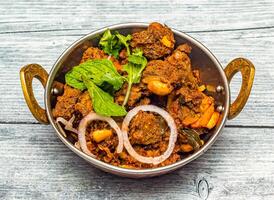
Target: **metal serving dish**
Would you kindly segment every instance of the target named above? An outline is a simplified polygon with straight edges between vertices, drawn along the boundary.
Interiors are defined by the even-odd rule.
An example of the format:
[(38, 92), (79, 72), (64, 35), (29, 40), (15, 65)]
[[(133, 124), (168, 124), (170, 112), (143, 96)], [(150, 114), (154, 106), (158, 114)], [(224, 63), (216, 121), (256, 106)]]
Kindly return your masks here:
[[(52, 125), (57, 135), (64, 144), (71, 150), (94, 166), (104, 171), (117, 175), (134, 178), (139, 178), (157, 176), (170, 172), (183, 166), (202, 155), (207, 150), (211, 147), (220, 134), (227, 119), (231, 119), (235, 117), (240, 113), (247, 101), (251, 90), (255, 73), (255, 69), (252, 63), (246, 59), (242, 58), (237, 58), (230, 62), (224, 70), (219, 62), (213, 54), (208, 49), (195, 39), (186, 34), (172, 28), (177, 44), (186, 43), (190, 44), (193, 48), (190, 56), (193, 68), (198, 68), (201, 72), (202, 81), (207, 84), (214, 85), (216, 88), (215, 98), (217, 102), (219, 111), (221, 111), (221, 117), (216, 127), (212, 131), (204, 146), (198, 151), (176, 163), (163, 167), (148, 169), (127, 169), (114, 166), (103, 162), (93, 158), (80, 151), (63, 136), (58, 128), (52, 115), (52, 109), (55, 105), (56, 97), (60, 91), (60, 82), (64, 83), (64, 74), (74, 66), (79, 64), (83, 52), (90, 46), (97, 46), (98, 41), (102, 33), (108, 28), (112, 30), (117, 30), (123, 34), (131, 33), (142, 30), (149, 26), (145, 23), (124, 23), (105, 27), (96, 31), (92, 32), (73, 43), (58, 59), (53, 66), (49, 74), (38, 64), (30, 64), (23, 67), (20, 72), (21, 83), (25, 99), (29, 108), (33, 115), (39, 122)], [(242, 78), (242, 85), (238, 96), (234, 102), (230, 104), (230, 96), (229, 83), (236, 72), (241, 72)], [(34, 96), (32, 88), (32, 81), (34, 77), (40, 80), (45, 89), (44, 95), (45, 109), (40, 107)]]

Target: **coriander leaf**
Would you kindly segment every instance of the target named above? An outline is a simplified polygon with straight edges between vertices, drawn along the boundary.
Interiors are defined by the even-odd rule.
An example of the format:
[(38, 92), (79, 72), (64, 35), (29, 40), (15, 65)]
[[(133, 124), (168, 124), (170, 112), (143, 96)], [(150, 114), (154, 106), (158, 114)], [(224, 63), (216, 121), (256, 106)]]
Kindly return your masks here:
[(133, 50), (132, 56), (133, 55), (142, 57), (143, 53), (144, 52), (140, 49), (138, 48), (136, 48), (134, 49)]
[(93, 83), (93, 81), (84, 76), (83, 77), (83, 81), (85, 85), (88, 89), (88, 91), (91, 97), (92, 101), (93, 107), (96, 113), (106, 116), (123, 116), (127, 114), (125, 108), (115, 103), (113, 98), (111, 95), (104, 91)]
[(99, 46), (101, 47), (103, 51), (109, 55), (111, 55), (115, 57), (116, 58), (118, 58), (119, 52), (122, 48), (122, 45), (118, 38), (117, 38), (115, 34), (114, 36), (108, 28), (104, 33), (99, 42)]
[(121, 35), (120, 33), (116, 32), (116, 35), (121, 43), (125, 46), (127, 50), (127, 54), (130, 55), (129, 43), (128, 42), (132, 39), (131, 35), (128, 34), (127, 36)]
[(95, 84), (99, 86), (106, 85), (107, 82), (108, 87), (108, 89), (110, 84), (115, 91), (121, 88), (125, 79), (116, 71), (116, 69), (111, 61), (106, 59), (103, 59), (99, 60), (89, 60), (75, 67), (65, 75), (65, 79), (67, 84), (75, 88), (82, 90), (86, 89), (85, 85), (83, 82), (82, 77), (85, 76), (89, 79), (92, 79)]
[(147, 59), (141, 54), (143, 54), (141, 50), (137, 49), (132, 53), (133, 54), (128, 56), (128, 64), (124, 65), (123, 68), (127, 73), (127, 79), (128, 85), (126, 95), (123, 103), (123, 107), (127, 102), (130, 94), (131, 88), (133, 83), (139, 83), (141, 78), (142, 72), (146, 66), (147, 62)]
[(109, 40), (112, 40), (113, 39), (113, 35), (111, 33), (109, 29), (107, 29), (104, 33), (100, 40), (99, 45), (103, 46), (104, 47), (108, 45)]
[(118, 58), (120, 50), (125, 46), (127, 50), (128, 55), (130, 55), (129, 43), (128, 43), (131, 39), (131, 35), (124, 36), (117, 31), (113, 34), (111, 32), (108, 28), (104, 33), (99, 42), (99, 46), (101, 47), (104, 52), (115, 57), (116, 58)]

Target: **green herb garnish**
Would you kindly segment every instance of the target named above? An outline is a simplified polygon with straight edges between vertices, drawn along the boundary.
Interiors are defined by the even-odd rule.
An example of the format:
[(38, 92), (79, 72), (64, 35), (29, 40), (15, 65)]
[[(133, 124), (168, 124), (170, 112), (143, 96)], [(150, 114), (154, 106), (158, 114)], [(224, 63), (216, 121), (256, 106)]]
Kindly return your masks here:
[(114, 103), (114, 99), (110, 94), (100, 88), (110, 91), (115, 91), (119, 90), (122, 86), (125, 78), (120, 75), (116, 70), (112, 62), (106, 59), (101, 60), (89, 60), (75, 67), (65, 75), (65, 79), (67, 84), (73, 87), (81, 90), (88, 89), (89, 93), (91, 97), (94, 109), (96, 113), (106, 116), (123, 116), (126, 114), (126, 110), (121, 106)]
[[(128, 100), (131, 90), (132, 84), (141, 82), (140, 81), (142, 73), (147, 63), (147, 59), (143, 56), (143, 52), (139, 49), (135, 49), (131, 54), (129, 46), (129, 42), (131, 39), (131, 35), (124, 36), (117, 32), (116, 31), (113, 35), (109, 29), (104, 32), (104, 33), (99, 42), (99, 46), (103, 49), (104, 52), (117, 58), (118, 58), (120, 50), (124, 47), (127, 49), (128, 59), (128, 64), (124, 65), (124, 69), (127, 73), (127, 77), (125, 78), (119, 74), (111, 61), (106, 59), (96, 60), (89, 60), (75, 67), (65, 75), (65, 79), (67, 84), (75, 88), (82, 90), (88, 89), (90, 95), (92, 100), (95, 112), (107, 116), (122, 116), (126, 114), (125, 106)], [(128, 86), (125, 98), (122, 107), (114, 103), (113, 97), (109, 94), (120, 89), (125, 81), (127, 80)]]
[(116, 31), (113, 35), (109, 29), (107, 29), (104, 33), (102, 37), (99, 42), (99, 46), (103, 49), (103, 51), (109, 55), (112, 55), (117, 58), (121, 49), (126, 46), (128, 58), (128, 64), (124, 65), (123, 68), (128, 74), (127, 78), (128, 86), (125, 98), (123, 104), (123, 106), (125, 106), (129, 98), (130, 93), (132, 85), (132, 84), (140, 82), (141, 74), (147, 63), (147, 59), (143, 56), (143, 52), (139, 49), (135, 49), (132, 54), (131, 54), (129, 46), (129, 42), (131, 39), (131, 35), (124, 36), (117, 32)]
[(127, 73), (127, 79), (128, 85), (126, 95), (123, 104), (123, 106), (125, 106), (128, 100), (130, 93), (132, 85), (132, 84), (137, 83), (139, 83), (141, 78), (142, 72), (146, 66), (147, 62), (147, 59), (143, 56), (143, 52), (139, 49), (135, 49), (132, 54), (128, 56), (128, 64), (124, 65), (123, 68)]
[(108, 93), (104, 91), (96, 85), (94, 83), (92, 80), (84, 76), (83, 77), (83, 81), (86, 86), (91, 97), (93, 106), (96, 113), (107, 116), (123, 116), (127, 114), (127, 113), (124, 107), (117, 105), (119, 104), (114, 103), (114, 100), (112, 96)]
[(110, 60), (104, 59), (100, 59), (102, 60), (89, 60), (75, 67), (65, 75), (65, 79), (67, 84), (75, 88), (82, 90), (86, 89), (86, 87), (84, 83), (83, 84), (82, 76), (85, 75), (88, 79), (92, 79), (92, 80), (96, 85), (101, 86), (105, 83), (107, 83), (112, 86), (115, 91), (116, 91), (122, 87), (124, 81), (124, 77), (121, 76), (116, 70), (113, 64)]
[(130, 55), (130, 50), (128, 41), (132, 40), (131, 39), (131, 35), (127, 35), (127, 36), (122, 35), (117, 32), (115, 34), (121, 43), (125, 46), (127, 50), (127, 54)]
[(120, 50), (124, 47), (126, 47), (128, 54), (130, 53), (128, 41), (131, 40), (131, 35), (124, 36), (117, 32), (116, 31), (113, 35), (109, 29), (107, 29), (104, 33), (102, 37), (99, 42), (99, 46), (101, 47), (104, 52), (115, 57), (116, 58), (118, 58)]

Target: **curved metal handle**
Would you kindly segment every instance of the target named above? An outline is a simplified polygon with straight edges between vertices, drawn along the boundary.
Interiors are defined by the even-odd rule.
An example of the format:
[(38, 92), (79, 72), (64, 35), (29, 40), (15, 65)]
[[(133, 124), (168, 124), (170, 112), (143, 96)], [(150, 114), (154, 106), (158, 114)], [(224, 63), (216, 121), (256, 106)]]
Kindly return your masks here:
[(240, 71), (242, 76), (242, 83), (240, 91), (236, 99), (230, 106), (229, 114), (228, 115), (228, 119), (232, 119), (238, 115), (241, 111), (245, 105), (249, 97), (252, 87), (255, 74), (255, 69), (253, 64), (248, 60), (244, 58), (236, 58), (229, 63), (224, 70), (226, 75), (229, 82), (229, 84), (231, 80), (236, 73)]
[(21, 84), (24, 96), (27, 104), (31, 112), (36, 119), (40, 122), (45, 124), (49, 124), (48, 118), (45, 109), (41, 108), (36, 100), (33, 92), (32, 83), (33, 78), (37, 78), (42, 84), (45, 89), (48, 77), (48, 73), (46, 72), (44, 68), (37, 64), (30, 64), (25, 66), (20, 70), (20, 76)]

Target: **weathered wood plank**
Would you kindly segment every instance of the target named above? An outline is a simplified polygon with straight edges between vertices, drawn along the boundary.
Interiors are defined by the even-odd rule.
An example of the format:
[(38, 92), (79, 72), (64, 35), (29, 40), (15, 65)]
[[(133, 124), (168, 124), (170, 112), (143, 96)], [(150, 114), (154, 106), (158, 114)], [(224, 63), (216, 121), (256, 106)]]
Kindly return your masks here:
[[(236, 1), (230, 0), (222, 1), (218, 0), (182, 1), (178, 0), (160, 1), (129, 0), (113, 1), (109, 0), (93, 1), (44, 0), (39, 2), (19, 0), (0, 1), (0, 108), (0, 199), (186, 199), (205, 199), (209, 194), (208, 199), (274, 199), (274, 165), (273, 128), (225, 128), (224, 132), (211, 149), (200, 158), (175, 172), (161, 177), (142, 180), (133, 180), (110, 175), (93, 168), (66, 148), (58, 139), (50, 126), (23, 123), (36, 123), (26, 106), (22, 94), (19, 81), (19, 70), (21, 66), (33, 62), (40, 63), (49, 71), (54, 62), (64, 49), (81, 36), (100, 27), (121, 22), (150, 21), (160, 21), (174, 28), (187, 32), (205, 44), (219, 58), (224, 67), (232, 58), (241, 56), (246, 57), (253, 61), (257, 70), (253, 91), (247, 105), (239, 117), (227, 123), (228, 125), (257, 126), (274, 127), (274, 94), (272, 90), (274, 83), (273, 57), (274, 49), (274, 2), (270, 0), (247, 1), (243, 0)], [(240, 77), (236, 76), (231, 86), (234, 97), (240, 84)], [(42, 87), (35, 81), (34, 86), (39, 102), (42, 103)], [(200, 195), (196, 192), (200, 187)]]
[(78, 157), (65, 147), (54, 134), (51, 126), (39, 125), (18, 125), (0, 124), (0, 195), (0, 199), (99, 199), (186, 199), (201, 199), (196, 191), (199, 180), (207, 181), (209, 190), (209, 199), (274, 199), (274, 147), (273, 129), (252, 129), (226, 128), (213, 147), (198, 159), (179, 170), (164, 176), (140, 180), (135, 180), (117, 177), (97, 170)]
[[(228, 31), (220, 32), (198, 33), (190, 33), (190, 35), (196, 38), (205, 44), (217, 57), (224, 66), (232, 59), (240, 56), (248, 58), (256, 65), (256, 75), (253, 90), (247, 105), (241, 114), (234, 120), (227, 122), (231, 125), (266, 126), (274, 126), (274, 94), (271, 89), (274, 87), (273, 55), (274, 49), (274, 35), (272, 29), (261, 29), (257, 30)], [(40, 63), (49, 71), (51, 67), (60, 54), (75, 40), (84, 34), (80, 31), (76, 32), (74, 31), (64, 32), (30, 33), (0, 35), (1, 44), (0, 49), (0, 81), (0, 91), (1, 95), (0, 102), (1, 109), (0, 122), (26, 122), (31, 123), (35, 121), (28, 110), (23, 98), (19, 78), (19, 71), (21, 66), (30, 63)], [(233, 97), (236, 95), (241, 81), (240, 76), (236, 76), (231, 85)], [(41, 86), (37, 89), (37, 83), (34, 87), (36, 90), (38, 99), (42, 102), (43, 91)]]
[(106, 0), (84, 1), (85, 0), (75, 1), (61, 0), (55, 1), (49, 0), (39, 1), (13, 0), (11, 1), (4, 1), (0, 2), (0, 33), (20, 32), (25, 31), (53, 30), (54, 31), (66, 29), (67, 30), (80, 30), (84, 29), (87, 31), (114, 23), (129, 21), (133, 22), (138, 21), (150, 21), (152, 20), (164, 22), (173, 27), (186, 31), (201, 31), (214, 30), (237, 29), (274, 26), (273, 15), (274, 6), (273, 1), (269, 0), (248, 1), (242, 0), (237, 1), (231, 0), (224, 1), (214, 0), (191, 1), (191, 0), (182, 1), (178, 0), (161, 1), (157, 0), (148, 1), (142, 0), (133, 1), (129, 0), (116, 1)]

